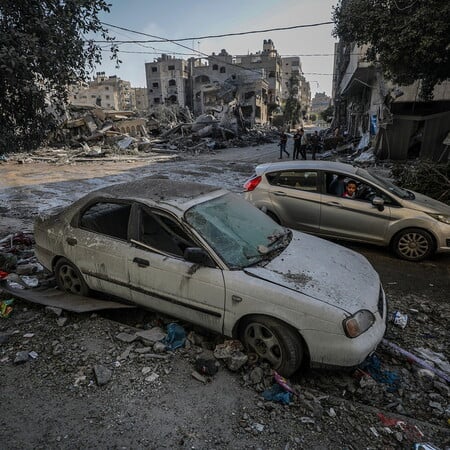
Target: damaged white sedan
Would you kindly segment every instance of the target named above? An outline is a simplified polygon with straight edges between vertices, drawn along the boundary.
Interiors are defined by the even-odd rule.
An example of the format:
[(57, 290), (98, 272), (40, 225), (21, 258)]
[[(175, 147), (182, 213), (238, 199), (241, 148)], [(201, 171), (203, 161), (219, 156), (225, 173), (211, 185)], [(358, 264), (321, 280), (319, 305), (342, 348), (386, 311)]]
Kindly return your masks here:
[(68, 292), (87, 295), (91, 289), (121, 297), (139, 305), (185, 320), (225, 335), (239, 338), (249, 351), (268, 361), (282, 375), (288, 376), (297, 371), (302, 363), (318, 366), (326, 365), (348, 367), (361, 363), (377, 346), (384, 334), (387, 310), (385, 296), (377, 273), (363, 256), (333, 243), (279, 226), (273, 220), (239, 196), (217, 187), (145, 177), (138, 181), (110, 186), (91, 193), (55, 215), (37, 220), (35, 226), (36, 253), (41, 263), (54, 273), (59, 287)]

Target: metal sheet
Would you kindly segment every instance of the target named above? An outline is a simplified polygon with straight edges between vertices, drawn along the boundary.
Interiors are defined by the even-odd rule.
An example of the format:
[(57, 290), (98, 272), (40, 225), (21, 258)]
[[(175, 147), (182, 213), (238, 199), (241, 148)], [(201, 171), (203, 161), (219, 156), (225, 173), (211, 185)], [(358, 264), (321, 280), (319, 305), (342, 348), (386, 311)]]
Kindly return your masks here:
[(23, 299), (31, 302), (47, 306), (57, 307), (69, 311), (79, 313), (89, 312), (108, 309), (136, 308), (136, 306), (109, 300), (103, 300), (90, 297), (81, 296), (65, 293), (56, 288), (18, 289), (14, 289), (7, 285), (6, 281), (0, 281), (0, 288), (17, 298)]

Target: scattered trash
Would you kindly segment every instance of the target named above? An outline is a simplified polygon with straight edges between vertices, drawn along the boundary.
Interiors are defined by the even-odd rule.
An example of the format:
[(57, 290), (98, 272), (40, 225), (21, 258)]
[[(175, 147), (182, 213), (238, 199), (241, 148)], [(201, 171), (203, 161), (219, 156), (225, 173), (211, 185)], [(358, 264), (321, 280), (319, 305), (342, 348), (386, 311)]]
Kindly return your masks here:
[(10, 300), (6, 300), (0, 301), (0, 318), (8, 318), (13, 310), (12, 305), (14, 301), (14, 299), (8, 299)]
[(30, 358), (35, 359), (39, 358), (38, 357), (38, 353), (34, 351), (30, 351), (28, 354)]
[(404, 314), (399, 311), (395, 311), (393, 314), (393, 322), (396, 326), (397, 325), (402, 328), (405, 328), (407, 324), (408, 320), (408, 315), (406, 314)]
[(295, 389), (291, 387), (286, 379), (280, 375), (275, 371), (274, 372), (274, 379), (276, 382), (278, 384), (286, 391), (298, 396), (298, 394)]
[(227, 366), (229, 370), (235, 371), (239, 370), (243, 365), (247, 363), (248, 359), (247, 355), (243, 354), (243, 347), (241, 342), (237, 340), (227, 340), (222, 344), (217, 345), (214, 351), (215, 358), (219, 359), (224, 361)]
[(186, 339), (186, 333), (183, 327), (176, 323), (170, 323), (167, 327), (167, 335), (162, 341), (170, 351), (184, 346)]
[(292, 400), (292, 393), (285, 390), (279, 384), (275, 384), (269, 389), (265, 390), (262, 394), (263, 398), (268, 401), (272, 401), (277, 402), (284, 404), (290, 404)]
[(383, 338), (382, 343), (383, 347), (388, 350), (396, 356), (404, 356), (409, 362), (413, 362), (423, 368), (427, 369), (431, 371), (444, 380), (448, 383), (450, 383), (450, 375), (449, 375), (441, 370), (437, 369), (425, 361), (411, 353), (403, 349), (397, 345)]
[(37, 278), (28, 276), (22, 276), (21, 278), (23, 282), (28, 286), (26, 287), (32, 288), (36, 287), (39, 285), (39, 281)]
[(211, 376), (215, 375), (217, 372), (219, 367), (219, 363), (214, 359), (210, 357), (203, 357), (199, 356), (196, 360), (195, 359), (194, 366), (197, 372), (204, 375)]
[(420, 429), (416, 426), (399, 419), (387, 417), (381, 413), (377, 413), (378, 416), (383, 424), (388, 427), (398, 427), (404, 434), (406, 438), (410, 441), (416, 441), (424, 437), (424, 435)]
[(366, 374), (373, 378), (376, 381), (388, 385), (387, 390), (389, 392), (395, 392), (399, 389), (400, 378), (398, 374), (394, 372), (382, 369), (381, 362), (378, 357), (374, 354), (372, 354), (361, 364), (357, 370), (357, 374)]
[(449, 374), (450, 374), (450, 365), (446, 358), (444, 354), (435, 352), (429, 349), (424, 348), (420, 347), (413, 350), (416, 352), (422, 357), (427, 360), (435, 364), (441, 370)]
[(413, 446), (413, 450), (439, 450), (441, 449), (437, 447), (430, 443), (415, 443)]

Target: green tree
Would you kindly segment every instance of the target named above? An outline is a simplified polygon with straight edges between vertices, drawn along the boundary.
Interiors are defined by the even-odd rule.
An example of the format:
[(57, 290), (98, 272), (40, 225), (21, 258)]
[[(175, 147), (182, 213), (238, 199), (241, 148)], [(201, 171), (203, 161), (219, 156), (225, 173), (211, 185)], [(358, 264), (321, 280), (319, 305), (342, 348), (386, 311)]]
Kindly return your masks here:
[(431, 99), (434, 85), (450, 77), (450, 48), (449, 44), (450, 28), (450, 2), (441, 0), (341, 0), (333, 10), (333, 19), (335, 23), (333, 34), (345, 43), (370, 44), (366, 57), (368, 61), (380, 63), (386, 77), (399, 84), (408, 85), (418, 79), (422, 80), (422, 96), (427, 99)]
[(289, 81), (289, 95), (286, 101), (284, 108), (283, 114), (284, 118), (284, 122), (290, 125), (290, 127), (294, 127), (300, 120), (301, 110), (301, 105), (298, 99), (299, 79), (297, 75), (292, 75)]
[[(47, 135), (56, 125), (56, 119), (67, 99), (67, 88), (70, 84), (87, 79), (89, 74), (101, 60), (101, 48), (87, 37), (97, 33), (107, 40), (112, 41), (98, 18), (100, 11), (109, 12), (109, 4), (102, 0), (1, 0), (0, 5), (0, 152), (29, 151), (38, 147), (44, 140)], [(117, 56), (117, 47), (111, 42), (111, 57), (119, 63)]]
[(324, 121), (328, 122), (330, 118), (332, 118), (334, 113), (334, 109), (333, 106), (330, 105), (330, 106), (320, 113), (321, 117)]

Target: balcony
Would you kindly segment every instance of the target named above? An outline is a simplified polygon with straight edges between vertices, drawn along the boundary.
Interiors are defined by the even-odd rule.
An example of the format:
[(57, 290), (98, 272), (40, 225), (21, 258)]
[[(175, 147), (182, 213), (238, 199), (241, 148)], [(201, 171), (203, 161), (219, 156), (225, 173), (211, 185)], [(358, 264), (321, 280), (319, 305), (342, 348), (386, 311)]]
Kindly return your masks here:
[(366, 87), (370, 87), (374, 80), (375, 76), (375, 66), (371, 63), (365, 61), (365, 54), (368, 46), (366, 45), (360, 47), (355, 44), (349, 48), (342, 57), (342, 65), (339, 69), (341, 70), (342, 76), (339, 86), (341, 94), (348, 94), (351, 92), (358, 91)]

